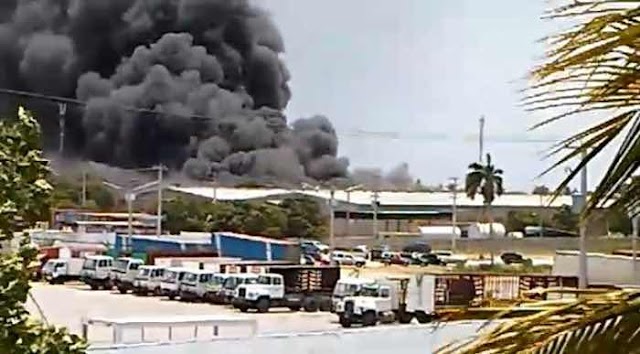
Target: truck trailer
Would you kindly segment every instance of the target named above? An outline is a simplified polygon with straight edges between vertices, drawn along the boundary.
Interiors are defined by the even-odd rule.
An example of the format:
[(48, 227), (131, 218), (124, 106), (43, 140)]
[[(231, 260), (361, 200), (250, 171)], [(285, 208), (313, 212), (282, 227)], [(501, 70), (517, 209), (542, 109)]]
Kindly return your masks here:
[(286, 307), (293, 311), (297, 311), (303, 308), (306, 312), (325, 311), (330, 311), (332, 306), (332, 294), (335, 286), (340, 277), (340, 267), (320, 266), (275, 266), (269, 268), (268, 272), (260, 275), (253, 281), (241, 285), (236, 288), (232, 305), (243, 312), (254, 309), (260, 312), (266, 312), (272, 307)]

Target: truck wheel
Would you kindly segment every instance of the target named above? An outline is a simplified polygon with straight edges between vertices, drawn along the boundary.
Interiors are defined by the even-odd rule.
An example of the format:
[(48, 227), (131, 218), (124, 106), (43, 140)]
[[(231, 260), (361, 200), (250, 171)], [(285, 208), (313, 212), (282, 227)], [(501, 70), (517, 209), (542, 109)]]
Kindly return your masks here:
[(413, 318), (412, 314), (411, 313), (403, 312), (398, 312), (396, 316), (399, 323), (404, 324), (409, 324)]
[(123, 287), (118, 287), (118, 291), (122, 294), (126, 294), (127, 293), (127, 289)]
[(296, 312), (300, 311), (300, 308), (302, 307), (298, 306), (290, 306), (288, 307), (291, 311)]
[(240, 310), (240, 312), (244, 313), (248, 312), (248, 307), (245, 305), (241, 306), (236, 307)]
[(92, 283), (90, 285), (91, 290), (99, 290), (99, 288), (98, 284)]
[(421, 311), (420, 312), (416, 312), (416, 318), (420, 324), (424, 324), (428, 323), (432, 321), (432, 316)]
[(350, 328), (352, 325), (352, 323), (350, 319), (343, 316), (340, 316), (340, 317), (339, 321), (341, 326), (344, 328)]
[(174, 294), (170, 293), (168, 296), (169, 300), (174, 300), (176, 297)]
[(375, 326), (377, 322), (376, 313), (372, 311), (368, 311), (363, 314), (362, 318), (362, 322), (363, 326), (367, 327), (368, 326)]
[(318, 311), (318, 304), (315, 299), (311, 298), (307, 298), (309, 299), (306, 299), (304, 304), (303, 306), (305, 311), (308, 312), (314, 312)]
[(265, 298), (260, 298), (257, 303), (256, 306), (257, 311), (260, 313), (265, 313), (269, 311), (270, 303), (269, 304), (269, 299)]

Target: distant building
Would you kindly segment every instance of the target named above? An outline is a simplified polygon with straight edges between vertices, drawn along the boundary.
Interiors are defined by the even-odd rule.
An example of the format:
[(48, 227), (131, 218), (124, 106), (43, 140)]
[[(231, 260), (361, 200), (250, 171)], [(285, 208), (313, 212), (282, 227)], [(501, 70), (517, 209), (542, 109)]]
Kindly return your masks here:
[[(129, 223), (129, 213), (102, 213), (71, 209), (54, 210), (52, 217), (52, 223), (53, 229), (62, 230), (71, 230), (78, 233), (99, 233), (103, 232), (110, 233), (128, 233)], [(132, 224), (133, 233), (138, 234), (156, 234), (157, 217), (153, 215), (141, 213), (132, 213)]]

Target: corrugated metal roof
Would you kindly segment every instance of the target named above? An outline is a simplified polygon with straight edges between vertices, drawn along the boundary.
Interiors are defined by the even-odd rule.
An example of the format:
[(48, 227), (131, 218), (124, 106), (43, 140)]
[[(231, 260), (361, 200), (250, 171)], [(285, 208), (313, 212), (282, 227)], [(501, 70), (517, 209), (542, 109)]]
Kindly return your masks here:
[(241, 239), (259, 242), (269, 243), (273, 244), (292, 245), (298, 244), (295, 242), (260, 236), (255, 236), (251, 235), (241, 234), (230, 232), (215, 232), (214, 235), (218, 234), (221, 236), (226, 236)]
[[(453, 202), (453, 194), (445, 192), (385, 192), (378, 192), (378, 200), (380, 205), (395, 206), (424, 206), (441, 207), (451, 206)], [(301, 190), (217, 188), (216, 193), (217, 200), (224, 201), (261, 199), (280, 199), (292, 194), (305, 195), (325, 199), (330, 199), (330, 190)], [(557, 208), (563, 205), (573, 206), (573, 196), (559, 196), (551, 203), (551, 196), (508, 194), (496, 198), (493, 204), (494, 207), (533, 207), (548, 206)], [(360, 205), (369, 205), (373, 202), (374, 191), (353, 191), (349, 193), (337, 189), (334, 194), (335, 201)], [(212, 187), (169, 187), (172, 191), (190, 194), (207, 198), (213, 199), (214, 192)], [(482, 197), (478, 196), (473, 201), (460, 191), (457, 196), (457, 205), (461, 207), (479, 207), (483, 205)]]

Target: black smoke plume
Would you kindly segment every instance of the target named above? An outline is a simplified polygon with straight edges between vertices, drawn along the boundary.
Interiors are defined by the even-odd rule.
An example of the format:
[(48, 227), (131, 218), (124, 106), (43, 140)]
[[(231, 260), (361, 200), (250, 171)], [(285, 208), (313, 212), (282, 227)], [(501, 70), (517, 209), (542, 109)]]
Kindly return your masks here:
[[(141, 167), (162, 163), (175, 169), (183, 169), (189, 176), (204, 179), (221, 176), (267, 178), (297, 181), (306, 179), (325, 180), (347, 176), (348, 160), (337, 157), (338, 143), (332, 124), (323, 116), (301, 119), (290, 125), (282, 112), (291, 96), (288, 84), (290, 75), (282, 59), (284, 45), (280, 33), (266, 13), (246, 0), (1, 0), (0, 8), (0, 87), (78, 99), (86, 104), (67, 108), (65, 131), (65, 154), (121, 167)], [(15, 104), (26, 104), (38, 113), (45, 133), (44, 145), (49, 151), (58, 147), (58, 107), (53, 103), (39, 100), (2, 96), (2, 110), (15, 109)]]

